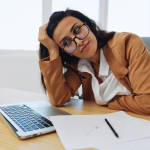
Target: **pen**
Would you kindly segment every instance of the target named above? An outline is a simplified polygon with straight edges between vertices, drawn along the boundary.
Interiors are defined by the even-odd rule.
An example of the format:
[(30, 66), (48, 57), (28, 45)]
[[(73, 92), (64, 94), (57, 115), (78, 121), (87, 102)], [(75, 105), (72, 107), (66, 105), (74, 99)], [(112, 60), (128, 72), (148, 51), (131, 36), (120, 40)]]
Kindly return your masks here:
[(118, 135), (109, 122), (105, 117), (105, 120), (108, 125), (111, 129), (115, 135), (116, 137), (120, 137)]

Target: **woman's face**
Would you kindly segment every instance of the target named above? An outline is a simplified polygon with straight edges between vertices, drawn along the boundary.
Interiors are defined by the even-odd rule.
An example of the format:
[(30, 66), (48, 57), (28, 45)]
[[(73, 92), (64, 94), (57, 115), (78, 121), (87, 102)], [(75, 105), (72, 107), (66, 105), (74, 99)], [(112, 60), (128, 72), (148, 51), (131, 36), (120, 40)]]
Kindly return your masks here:
[[(65, 42), (69, 40), (73, 40), (75, 36), (76, 30), (76, 29), (84, 24), (85, 23), (75, 17), (69, 16), (67, 17), (66, 17), (59, 22), (54, 31), (53, 36), (54, 41), (62, 48), (64, 48), (64, 46)], [(73, 55), (79, 58), (87, 58), (87, 59), (92, 57), (95, 53), (97, 49), (97, 40), (95, 36), (91, 31), (89, 28), (89, 33), (85, 39), (81, 40), (80, 40), (77, 38), (75, 38), (75, 43), (76, 41), (77, 46), (76, 50), (71, 54), (69, 55)], [(65, 36), (65, 40), (64, 38)], [(71, 30), (72, 29), (74, 30)]]

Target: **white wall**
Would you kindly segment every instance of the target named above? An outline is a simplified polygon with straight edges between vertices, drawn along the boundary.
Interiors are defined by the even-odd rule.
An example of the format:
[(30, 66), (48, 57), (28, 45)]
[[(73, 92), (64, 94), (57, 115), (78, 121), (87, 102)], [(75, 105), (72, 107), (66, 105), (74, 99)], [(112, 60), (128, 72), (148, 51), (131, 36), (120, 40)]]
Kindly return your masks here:
[(16, 51), (8, 51), (4, 50), (6, 51), (0, 51), (0, 87), (8, 88), (26, 91), (41, 93), (44, 93), (44, 91), (42, 88), (40, 80), (40, 72), (38, 64), (38, 53), (34, 51), (31, 52), (27, 51), (22, 52)]

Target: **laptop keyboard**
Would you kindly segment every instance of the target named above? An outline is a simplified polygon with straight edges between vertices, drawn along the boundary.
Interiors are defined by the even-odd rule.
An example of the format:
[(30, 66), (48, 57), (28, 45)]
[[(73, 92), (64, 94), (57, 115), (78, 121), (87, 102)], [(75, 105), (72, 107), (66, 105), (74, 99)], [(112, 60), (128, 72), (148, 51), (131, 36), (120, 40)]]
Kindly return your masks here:
[(25, 105), (15, 105), (13, 106), (1, 107), (0, 109), (1, 109), (16, 123), (24, 132), (36, 130), (46, 128), (52, 126), (53, 126), (53, 125), (50, 120), (47, 119), (29, 107)]

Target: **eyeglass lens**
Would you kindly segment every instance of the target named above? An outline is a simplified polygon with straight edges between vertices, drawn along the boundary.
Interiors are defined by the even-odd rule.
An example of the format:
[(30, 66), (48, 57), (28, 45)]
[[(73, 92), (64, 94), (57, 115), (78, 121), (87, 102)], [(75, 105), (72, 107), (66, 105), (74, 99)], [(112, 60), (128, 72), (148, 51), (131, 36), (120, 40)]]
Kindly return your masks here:
[[(86, 25), (83, 25), (78, 31), (76, 34), (76, 37), (81, 40), (85, 38), (86, 38), (86, 37), (88, 34), (88, 29)], [(69, 41), (69, 43), (65, 46), (64, 50), (68, 53), (70, 53), (68, 54), (72, 53), (76, 50), (77, 46), (75, 42), (73, 41)]]

